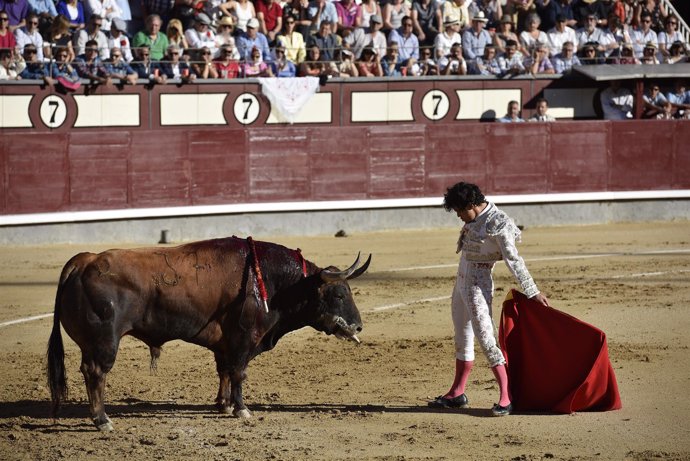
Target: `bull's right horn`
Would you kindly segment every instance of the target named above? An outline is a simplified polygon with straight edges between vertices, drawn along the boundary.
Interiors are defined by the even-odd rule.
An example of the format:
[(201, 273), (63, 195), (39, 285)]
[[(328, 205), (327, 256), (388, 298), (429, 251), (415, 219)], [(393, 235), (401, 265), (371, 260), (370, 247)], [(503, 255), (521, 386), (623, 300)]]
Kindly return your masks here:
[(360, 275), (365, 271), (368, 266), (371, 259), (371, 254), (369, 258), (362, 268), (357, 269), (361, 256), (361, 252), (359, 252), (355, 261), (348, 269), (341, 271), (335, 271), (328, 269), (323, 269), (320, 274), (321, 278), (326, 282), (339, 281), (346, 280)]

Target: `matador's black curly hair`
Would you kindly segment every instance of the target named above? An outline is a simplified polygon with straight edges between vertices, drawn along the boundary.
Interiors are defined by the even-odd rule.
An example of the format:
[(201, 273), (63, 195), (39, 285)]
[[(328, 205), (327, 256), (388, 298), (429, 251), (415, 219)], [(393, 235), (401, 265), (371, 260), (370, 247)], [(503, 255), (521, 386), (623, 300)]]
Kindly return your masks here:
[(446, 211), (452, 211), (456, 209), (464, 210), (473, 205), (479, 205), (487, 201), (478, 186), (470, 183), (460, 182), (449, 188), (444, 196), (444, 200), (443, 205)]

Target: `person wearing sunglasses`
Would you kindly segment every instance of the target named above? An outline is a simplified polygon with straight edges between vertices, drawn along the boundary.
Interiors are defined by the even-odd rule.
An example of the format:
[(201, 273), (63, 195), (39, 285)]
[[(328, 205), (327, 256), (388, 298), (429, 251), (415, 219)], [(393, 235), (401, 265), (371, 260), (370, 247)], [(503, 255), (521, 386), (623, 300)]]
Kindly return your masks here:
[(38, 50), (39, 48), (32, 44), (27, 44), (23, 49), (23, 57), (25, 64), (24, 70), (19, 74), (22, 79), (27, 80), (44, 80), (48, 75), (48, 70), (45, 64), (38, 59)]
[(219, 57), (213, 60), (213, 65), (217, 74), (217, 78), (230, 79), (239, 78), (241, 75), (241, 68), (239, 62), (233, 58), (234, 51), (230, 45), (223, 45), (221, 48)]
[(11, 55), (13, 55), (13, 50), (16, 50), (17, 45), (14, 33), (10, 30), (9, 25), (9, 15), (4, 10), (0, 10), (0, 49), (6, 49), (11, 50)]
[(77, 89), (80, 85), (80, 79), (76, 70), (70, 63), (71, 56), (69, 51), (65, 47), (61, 48), (57, 48), (53, 56), (53, 61), (48, 64), (48, 78), (46, 81), (50, 84), (56, 84), (66, 90), (73, 91)]
[(20, 50), (24, 50), (28, 44), (34, 45), (34, 46), (37, 51), (37, 57), (39, 62), (44, 62), (43, 43), (43, 39), (39, 31), (39, 18), (37, 14), (33, 13), (30, 13), (26, 18), (26, 25), (14, 31), (17, 48)]
[(20, 73), (24, 70), (25, 64), (23, 60), (15, 60), (13, 57), (12, 51), (8, 49), (0, 49), (0, 80), (22, 80)]
[(663, 106), (668, 100), (664, 94), (660, 91), (660, 87), (657, 83), (653, 82), (647, 87), (643, 96), (644, 108), (642, 118), (654, 118), (659, 114), (663, 112)]
[(131, 85), (136, 85), (138, 77), (137, 73), (132, 68), (124, 59), (123, 51), (119, 48), (115, 47), (111, 49), (111, 57), (105, 64), (106, 68), (111, 79), (119, 79), (121, 83), (125, 83)]
[(136, 72), (139, 78), (149, 80), (149, 84), (165, 84), (167, 81), (166, 75), (161, 72), (159, 61), (152, 60), (151, 55), (151, 49), (146, 45), (135, 48), (135, 58), (131, 65), (132, 69)]
[(187, 62), (181, 59), (182, 51), (177, 45), (173, 44), (168, 46), (168, 49), (165, 57), (161, 64), (161, 73), (165, 75), (169, 81), (185, 83), (192, 83), (196, 77), (192, 72)]
[(679, 42), (683, 43), (684, 41), (682, 34), (678, 30), (678, 18), (672, 15), (666, 18), (664, 30), (660, 31), (657, 37), (658, 41), (659, 51), (664, 58), (667, 58), (670, 54), (671, 47), (675, 42)]
[(127, 63), (132, 63), (133, 57), (130, 41), (126, 31), (127, 25), (125, 21), (119, 18), (113, 18), (111, 25), (110, 35), (108, 38), (108, 46), (111, 51), (114, 48), (119, 48), (123, 54), (122, 58)]
[(297, 65), (301, 64), (306, 58), (306, 48), (303, 35), (296, 30), (296, 18), (289, 16), (285, 19), (282, 33), (277, 37), (277, 41), (281, 43), (285, 46), (285, 51), (287, 59), (288, 59)]
[(107, 33), (111, 30), (111, 25), (113, 19), (122, 17), (122, 12), (119, 6), (115, 0), (83, 0), (84, 2), (85, 12), (87, 17), (91, 17), (95, 15), (102, 17), (102, 23), (101, 30)]
[(639, 60), (643, 57), (645, 45), (650, 42), (658, 47), (658, 38), (656, 32), (651, 28), (652, 24), (652, 16), (648, 13), (643, 13), (640, 18), (640, 22), (637, 29), (633, 31), (631, 35), (635, 55)]
[(213, 56), (215, 58), (220, 57), (221, 53), (221, 48), (225, 45), (230, 45), (233, 53), (232, 58), (239, 61), (240, 57), (239, 51), (237, 50), (235, 36), (234, 38), (235, 26), (234, 19), (229, 16), (225, 16), (218, 22), (217, 32), (215, 38), (216, 51)]
[(197, 51), (191, 63), (191, 70), (197, 78), (204, 79), (213, 79), (218, 78), (219, 75), (216, 69), (212, 53), (208, 47), (203, 47)]
[(94, 85), (104, 84), (108, 86), (112, 83), (107, 70), (99, 55), (98, 41), (94, 40), (90, 40), (85, 43), (84, 53), (77, 56), (74, 61), (74, 65), (80, 77), (84, 79), (88, 79)]
[(100, 59), (104, 61), (110, 57), (110, 50), (108, 44), (108, 39), (103, 31), (101, 30), (104, 23), (103, 17), (94, 14), (89, 19), (87, 27), (75, 33), (75, 43), (76, 47), (75, 51), (78, 55), (85, 54), (85, 44), (89, 41), (94, 41), (97, 43), (97, 47)]

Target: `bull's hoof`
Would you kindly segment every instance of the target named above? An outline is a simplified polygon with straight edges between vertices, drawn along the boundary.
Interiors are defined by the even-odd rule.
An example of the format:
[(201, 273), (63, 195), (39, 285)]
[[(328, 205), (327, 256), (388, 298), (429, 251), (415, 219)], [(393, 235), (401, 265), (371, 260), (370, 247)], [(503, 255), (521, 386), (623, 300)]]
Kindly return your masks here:
[(231, 414), (233, 409), (233, 406), (231, 405), (229, 406), (218, 406), (218, 411), (222, 414)]
[(251, 413), (248, 409), (244, 408), (244, 409), (235, 410), (233, 413), (234, 416), (238, 418), (244, 419), (248, 419), (252, 417)]
[(106, 417), (106, 421), (102, 423), (100, 423), (96, 420), (94, 418), (94, 423), (99, 431), (102, 432), (110, 432), (114, 430), (114, 428), (112, 422), (110, 418)]

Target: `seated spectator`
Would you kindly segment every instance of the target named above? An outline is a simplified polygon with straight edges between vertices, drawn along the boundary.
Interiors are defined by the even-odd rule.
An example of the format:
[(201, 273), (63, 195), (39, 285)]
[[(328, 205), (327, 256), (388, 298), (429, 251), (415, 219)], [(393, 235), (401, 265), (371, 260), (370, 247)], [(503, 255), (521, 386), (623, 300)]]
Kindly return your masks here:
[(37, 52), (37, 57), (38, 61), (43, 62), (44, 60), (43, 45), (43, 39), (38, 29), (39, 23), (38, 15), (34, 13), (31, 13), (26, 17), (25, 26), (24, 26), (15, 30), (15, 40), (17, 49), (24, 50), (27, 44), (33, 44)]
[(11, 50), (3, 47), (0, 51), (0, 80), (21, 80), (22, 78), (20, 75), (23, 71), (25, 67), (24, 59), (13, 59), (13, 55)]
[(602, 38), (602, 44), (605, 50), (604, 53), (608, 59), (608, 62), (614, 63), (616, 58), (620, 53), (620, 49), (624, 44), (628, 44), (632, 45), (632, 39), (627, 29), (622, 26), (620, 20), (616, 15), (612, 15), (608, 21), (608, 28), (606, 29)]
[(96, 15), (102, 18), (102, 22), (101, 31), (110, 32), (112, 20), (116, 18), (121, 19), (122, 15), (122, 12), (118, 4), (115, 0), (84, 0), (85, 14), (85, 18), (90, 18), (95, 15)]
[(604, 43), (606, 42), (605, 37), (605, 32), (597, 26), (598, 19), (596, 15), (591, 14), (587, 16), (585, 25), (577, 31), (578, 43), (580, 50), (587, 46), (595, 48), (597, 54), (603, 54), (606, 50)]
[(512, 15), (504, 15), (501, 19), (497, 32), (493, 35), (493, 42), (497, 49), (498, 54), (504, 53), (505, 51), (507, 41), (514, 41), (515, 43), (519, 43), (519, 38), (513, 30)]
[[(204, 47), (192, 53), (192, 60), (191, 67), (192, 71), (197, 78), (206, 79), (212, 78), (214, 79), (219, 77), (213, 56), (209, 48), (208, 47)], [(228, 56), (227, 50), (225, 54), (227, 59), (224, 60), (224, 63), (229, 63), (232, 59), (232, 51), (229, 57)], [(239, 63), (235, 60), (236, 67), (236, 71), (239, 75)], [(222, 55), (223, 45), (220, 50)]]
[(123, 61), (127, 63), (131, 63), (133, 59), (130, 42), (126, 32), (127, 25), (126, 25), (125, 21), (119, 18), (113, 18), (111, 25), (110, 37), (108, 39), (108, 45), (111, 52), (113, 48), (119, 48), (123, 56)]
[(640, 60), (643, 56), (644, 48), (648, 42), (652, 42), (658, 47), (658, 38), (656, 32), (651, 28), (652, 22), (652, 17), (648, 12), (643, 12), (640, 17), (640, 22), (638, 28), (631, 33), (635, 55)]
[(342, 48), (340, 51), (339, 62), (337, 69), (341, 78), (354, 77), (358, 77), (359, 73), (356, 65), (354, 59), (354, 54), (350, 50), (346, 48)]
[(292, 17), (286, 17), (284, 23), (284, 27), (282, 32), (277, 39), (279, 41), (285, 46), (287, 59), (298, 65), (302, 63), (306, 56), (306, 48), (304, 38), (300, 32), (296, 31), (296, 19)]
[(95, 40), (88, 40), (85, 44), (84, 49), (84, 53), (77, 56), (73, 62), (79, 76), (84, 79), (88, 79), (93, 84), (103, 84), (110, 85), (111, 81), (108, 72), (99, 56), (99, 43)]
[(15, 36), (13, 32), (9, 27), (9, 17), (8, 13), (3, 10), (0, 10), (0, 49), (15, 50), (17, 47)]
[[(283, 27), (285, 31), (285, 23), (288, 18), (295, 20), (292, 31), (293, 30), (301, 35), (303, 39), (309, 35), (312, 21), (309, 17), (308, 11), (309, 7), (309, 0), (290, 0), (283, 5)], [(289, 58), (290, 55), (290, 48), (286, 43), (286, 51)]]
[(144, 79), (148, 79), (151, 84), (164, 84), (167, 82), (167, 78), (161, 71), (159, 62), (151, 60), (151, 55), (150, 48), (145, 45), (135, 48), (136, 55), (131, 67), (137, 73), (138, 77)]
[(282, 21), (283, 11), (280, 3), (275, 0), (256, 0), (255, 2), (256, 16), (259, 22), (259, 31), (267, 37), (270, 45), (276, 40), (275, 39), (282, 29)]
[(387, 40), (386, 36), (382, 31), (383, 21), (381, 17), (375, 15), (370, 18), (370, 31), (364, 35), (361, 48), (357, 48), (360, 43), (356, 43), (353, 51), (356, 57), (361, 54), (361, 52), (365, 46), (371, 45), (377, 53), (377, 56), (382, 57), (387, 51)]
[(640, 64), (640, 60), (634, 56), (633, 48), (631, 43), (627, 43), (622, 45), (620, 55), (615, 61), (615, 63), (623, 65)]
[(641, 64), (646, 64), (655, 65), (660, 64), (656, 56), (657, 54), (657, 48), (656, 43), (650, 42), (646, 44), (643, 50), (643, 56), (640, 60)]
[(196, 76), (191, 73), (188, 63), (180, 59), (181, 57), (181, 51), (178, 46), (173, 44), (174, 45), (169, 45), (165, 58), (160, 64), (161, 74), (165, 75), (168, 81), (174, 81), (184, 83), (191, 83), (195, 80)]
[(79, 77), (77, 71), (69, 62), (69, 54), (66, 48), (57, 48), (54, 54), (54, 61), (48, 64), (49, 73), (48, 73), (51, 83), (59, 80), (63, 80), (69, 84), (75, 84), (79, 82)]
[(506, 44), (505, 51), (498, 59), (499, 65), (503, 76), (512, 76), (524, 74), (526, 71), (523, 61), (523, 57), (522, 53), (518, 52), (518, 44), (510, 39)]
[(328, 21), (322, 21), (318, 33), (309, 37), (307, 41), (307, 47), (318, 46), (321, 51), (322, 60), (327, 61), (333, 61), (335, 56), (335, 51), (339, 48), (337, 36), (331, 32), (332, 24)]
[(443, 22), (444, 31), (436, 36), (434, 47), (434, 58), (438, 60), (449, 54), (453, 44), (461, 44), (462, 40), (460, 35), (457, 31), (460, 23), (457, 19), (447, 18)]
[(274, 77), (271, 69), (266, 62), (263, 61), (261, 51), (257, 48), (253, 48), (250, 55), (250, 59), (244, 62), (241, 66), (243, 76), (247, 78), (268, 77)]
[(624, 120), (632, 118), (633, 102), (633, 97), (631, 92), (626, 88), (622, 87), (619, 80), (612, 80), (610, 86), (601, 92), (600, 98), (603, 114), (605, 120)]
[[(308, 16), (311, 21), (311, 32), (314, 34), (321, 29), (321, 25), (323, 21), (327, 21), (329, 23), (330, 33), (337, 33), (337, 27), (338, 17), (336, 8), (334, 2), (327, 0), (310, 0), (308, 10)], [(309, 39), (305, 36), (305, 40)]]
[(8, 16), (8, 28), (13, 33), (18, 29), (25, 26), (26, 22), (26, 18), (29, 13), (29, 4), (27, 0), (2, 0), (0, 3), (0, 10), (4, 11)]
[(674, 89), (666, 95), (667, 100), (671, 102), (672, 104), (677, 118), (682, 118), (687, 117), (690, 113), (690, 92), (686, 91), (685, 83), (683, 79), (677, 79), (674, 84)]
[(66, 50), (68, 55), (67, 62), (71, 62), (75, 57), (73, 46), (69, 20), (64, 15), (59, 15), (53, 20), (44, 42), (44, 56), (48, 59), (55, 59), (55, 57), (60, 50)]
[(662, 93), (658, 84), (653, 83), (647, 87), (647, 90), (643, 96), (644, 106), (643, 118), (654, 118), (663, 111), (663, 104), (669, 101), (667, 99)]
[(594, 0), (579, 0), (573, 5), (574, 15), (575, 18), (581, 26), (585, 26), (589, 20), (593, 15), (596, 19), (594, 23), (596, 27), (602, 27), (606, 26), (605, 19), (600, 18), (607, 18), (606, 14), (606, 10), (604, 7), (603, 2)]
[(380, 61), (378, 57), (376, 49), (372, 46), (368, 44), (362, 51), (360, 59), (356, 61), (357, 69), (360, 77), (379, 77), (383, 76), (383, 72)]
[(674, 117), (673, 110), (673, 106), (670, 101), (664, 101), (661, 106), (661, 111), (657, 114), (656, 114), (654, 118), (660, 120), (672, 120)]
[(231, 0), (219, 5), (219, 10), (223, 13), (225, 17), (231, 17), (236, 18), (236, 22), (235, 26), (240, 33), (243, 33), (247, 31), (246, 27), (249, 20), (256, 17), (256, 13), (253, 2), (249, 0)]
[(146, 17), (145, 29), (136, 33), (133, 38), (132, 45), (135, 49), (144, 46), (149, 47), (150, 57), (151, 60), (158, 61), (162, 59), (167, 50), (169, 43), (167, 36), (161, 32), (162, 20), (157, 14), (153, 14)]
[(217, 78), (239, 78), (242, 74), (242, 69), (238, 60), (235, 59), (235, 54), (232, 45), (223, 45), (220, 49), (220, 56), (214, 59), (213, 63), (216, 73)]
[(192, 28), (186, 30), (184, 35), (190, 48), (197, 49), (204, 47), (208, 47), (212, 53), (216, 53), (215, 33), (210, 29), (211, 19), (204, 13), (200, 13), (195, 16), (193, 26)]
[(376, 15), (382, 16), (382, 9), (377, 0), (362, 0), (360, 7), (360, 19), (359, 28), (364, 29), (365, 33), (369, 31), (370, 27), (370, 20), (371, 16)]
[[(169, 21), (167, 25), (165, 34), (168, 40), (168, 45), (176, 44), (183, 54), (187, 54), (190, 47), (189, 43), (185, 35), (182, 22), (178, 18), (174, 18)], [(196, 49), (204, 47), (202, 46), (197, 47), (193, 47)]]
[(476, 58), (474, 61), (471, 61), (468, 69), (469, 73), (477, 75), (492, 75), (497, 77), (502, 75), (502, 71), (498, 60), (495, 46), (491, 45), (487, 45), (484, 50), (484, 55)]
[(215, 39), (215, 43), (217, 51), (213, 57), (215, 58), (220, 56), (220, 50), (223, 45), (230, 45), (233, 53), (232, 59), (236, 60), (240, 60), (240, 55), (237, 48), (235, 39), (233, 35), (234, 31), (234, 20), (230, 17), (224, 16), (219, 23)]
[(487, 20), (488, 21), (486, 27), (494, 29), (498, 28), (498, 26), (503, 15), (503, 5), (502, 7), (503, 0), (478, 0), (469, 3), (469, 10), (471, 18), (477, 17), (478, 13), (482, 13)]
[(549, 40), (550, 52), (551, 56), (554, 56), (562, 52), (564, 43), (569, 42), (573, 44), (579, 43), (574, 30), (566, 25), (567, 21), (567, 17), (563, 14), (559, 14), (556, 18), (556, 22), (554, 27), (548, 31), (547, 35)]
[(555, 72), (554, 67), (548, 56), (548, 48), (545, 44), (538, 43), (533, 51), (531, 56), (525, 60), (524, 65), (527, 71), (533, 75), (542, 74), (554, 74)]
[(85, 44), (89, 41), (96, 41), (100, 59), (104, 60), (108, 59), (110, 54), (107, 37), (100, 29), (104, 20), (99, 15), (92, 15), (89, 20), (86, 29), (79, 30), (75, 34), (75, 43), (76, 47), (75, 51), (76, 55), (85, 54)]
[(573, 66), (577, 65), (581, 65), (579, 58), (575, 54), (575, 46), (573, 42), (565, 42), (562, 47), (562, 51), (552, 58), (552, 63), (556, 74), (563, 74), (571, 72)]
[(664, 30), (658, 33), (657, 39), (660, 53), (665, 58), (669, 56), (671, 47), (675, 43), (683, 43), (684, 41), (682, 34), (678, 30), (678, 18), (672, 15), (666, 17)]
[(520, 35), (521, 51), (524, 56), (531, 56), (537, 44), (548, 45), (549, 43), (549, 39), (547, 34), (539, 29), (541, 22), (541, 20), (535, 12), (527, 16), (525, 24), (525, 30)]
[(402, 24), (402, 19), (407, 16), (410, 17), (410, 10), (408, 4), (405, 0), (389, 0), (382, 9), (382, 16), (383, 22), (382, 29), (387, 35), (391, 31), (401, 28)]
[(417, 65), (417, 71), (413, 74), (416, 76), (428, 76), (439, 75), (438, 66), (436, 62), (432, 57), (432, 49), (427, 47), (420, 50), (421, 57)]
[(43, 62), (38, 60), (37, 52), (39, 48), (31, 43), (24, 46), (23, 57), (25, 63), (25, 67), (18, 76), (25, 80), (42, 80), (46, 81), (48, 77), (48, 70)]
[(70, 21), (70, 30), (73, 32), (85, 28), (85, 18), (82, 3), (78, 0), (60, 0), (57, 4), (56, 9), (59, 15), (65, 16)]
[(581, 50), (579, 58), (582, 65), (595, 65), (604, 63), (604, 59), (599, 56), (597, 49), (595, 44), (586, 44)]
[(337, 75), (337, 69), (334, 63), (323, 60), (321, 50), (315, 45), (307, 48), (307, 55), (305, 61), (299, 65), (298, 76), (322, 76)]
[(251, 61), (252, 57), (251, 54), (253, 49), (256, 48), (261, 52), (263, 61), (270, 60), (270, 52), (267, 37), (258, 30), (259, 22), (256, 18), (252, 18), (247, 23), (246, 28), (246, 32), (242, 33), (237, 39), (237, 46), (240, 56), (240, 60)]
[(535, 14), (537, 1), (535, 0), (507, 0), (506, 5), (506, 12), (515, 18), (516, 32), (520, 33), (525, 30), (528, 18), (531, 14)]
[(685, 45), (683, 42), (678, 41), (673, 43), (670, 49), (669, 56), (666, 57), (664, 62), (668, 64), (674, 64), (680, 62), (687, 62), (687, 53)]
[(440, 10), (440, 14), (444, 21), (444, 22), (448, 19), (458, 21), (458, 31), (463, 30), (470, 25), (469, 2), (466, 0), (446, 0), (441, 3)]
[(516, 123), (525, 122), (525, 120), (520, 117), (520, 107), (518, 101), (509, 101), (507, 108), (507, 114), (501, 118), (498, 119), (498, 122), (505, 123)]
[(392, 30), (389, 36), (389, 43), (398, 43), (399, 57), (405, 66), (407, 66), (410, 59), (414, 59), (415, 62), (419, 60), (419, 42), (413, 31), (413, 21), (408, 15), (402, 19), (402, 26), (400, 29)]
[(548, 114), (548, 101), (544, 98), (539, 98), (536, 103), (536, 113), (529, 118), (527, 122), (553, 122), (557, 120), (554, 117)]
[(443, 28), (440, 20), (438, 3), (434, 0), (414, 0), (412, 6), (410, 16), (413, 22), (414, 33), (417, 37), (421, 45), (429, 47), (433, 45), (436, 37)]
[(341, 0), (335, 4), (338, 17), (336, 28), (339, 33), (346, 29), (353, 29), (361, 26), (361, 7), (353, 0)]
[(271, 67), (272, 74), (277, 77), (296, 77), (296, 65), (286, 57), (286, 47), (281, 43), (279, 41), (274, 50), (274, 58), (270, 65)]
[(126, 83), (132, 85), (136, 85), (138, 77), (137, 73), (132, 68), (124, 59), (124, 56), (120, 48), (115, 47), (111, 49), (111, 55), (110, 60), (106, 61), (105, 66), (111, 79), (119, 79), (122, 84)]
[(468, 62), (472, 62), (478, 57), (482, 57), (484, 54), (484, 49), (486, 46), (491, 44), (493, 39), (487, 30), (485, 30), (485, 26), (488, 20), (480, 10), (472, 19), (472, 26), (464, 31), (462, 38), (462, 42), (464, 57)]
[(403, 65), (399, 55), (399, 47), (397, 43), (391, 43), (388, 48), (386, 55), (381, 58), (381, 65), (383, 76), (400, 77), (407, 74), (407, 69)]
[(54, 18), (58, 16), (58, 13), (56, 7), (56, 3), (52, 0), (29, 0), (30, 10), (38, 16), (39, 20), (39, 29), (43, 35), (48, 31)]
[(458, 43), (456, 43), (451, 46), (450, 52), (445, 56), (441, 58), (437, 61), (438, 63), (440, 75), (467, 75), (467, 64), (463, 56), (463, 51), (462, 46)]

